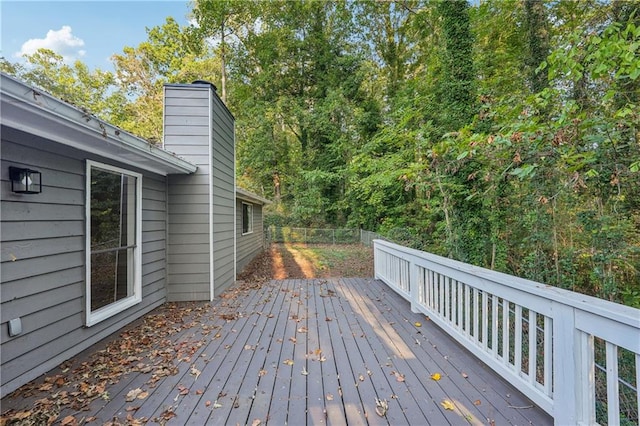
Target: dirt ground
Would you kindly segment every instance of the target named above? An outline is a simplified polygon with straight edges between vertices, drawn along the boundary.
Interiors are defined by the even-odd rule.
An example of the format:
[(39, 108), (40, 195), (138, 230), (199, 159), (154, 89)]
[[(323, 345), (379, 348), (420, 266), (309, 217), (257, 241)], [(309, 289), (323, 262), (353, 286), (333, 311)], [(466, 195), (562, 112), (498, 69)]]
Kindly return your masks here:
[(373, 277), (373, 249), (359, 245), (337, 245), (273, 244), (253, 260), (238, 277), (239, 280), (250, 282), (278, 279), (327, 278), (346, 277)]

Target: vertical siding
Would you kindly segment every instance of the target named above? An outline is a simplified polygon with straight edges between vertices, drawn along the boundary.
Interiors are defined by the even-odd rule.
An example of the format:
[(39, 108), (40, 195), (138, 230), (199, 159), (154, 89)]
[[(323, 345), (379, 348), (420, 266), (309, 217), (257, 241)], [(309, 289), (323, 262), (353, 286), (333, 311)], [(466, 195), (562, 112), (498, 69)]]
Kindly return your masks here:
[(213, 142), (212, 156), (213, 202), (213, 220), (214, 294), (217, 295), (235, 281), (235, 246), (234, 242), (235, 224), (235, 185), (234, 164), (235, 160), (234, 151), (234, 119), (222, 102), (218, 97), (214, 95), (212, 112)]
[(236, 227), (237, 249), (236, 255), (237, 259), (237, 272), (240, 273), (258, 253), (264, 250), (264, 234), (262, 212), (262, 205), (258, 204), (254, 204), (247, 201), (243, 201), (253, 205), (253, 232), (242, 236), (242, 200), (238, 199), (236, 202)]
[(210, 89), (206, 87), (187, 87), (165, 86), (164, 149), (174, 153), (198, 166), (198, 171), (194, 175), (169, 177), (168, 284), (168, 299), (172, 301), (197, 300), (210, 300), (211, 267), (210, 230), (210, 187), (211, 166), (210, 143)]
[[(0, 321), (2, 396), (44, 373), (149, 311), (165, 301), (166, 201), (164, 177), (143, 172), (142, 302), (127, 310), (91, 327), (84, 327), (85, 263), (85, 153), (2, 126), (1, 196)], [(20, 195), (11, 193), (7, 170), (10, 165), (30, 167), (42, 171), (43, 189), (42, 194)], [(23, 334), (9, 338), (7, 321), (18, 317), (22, 320)], [(123, 167), (112, 160), (94, 157), (90, 159)]]

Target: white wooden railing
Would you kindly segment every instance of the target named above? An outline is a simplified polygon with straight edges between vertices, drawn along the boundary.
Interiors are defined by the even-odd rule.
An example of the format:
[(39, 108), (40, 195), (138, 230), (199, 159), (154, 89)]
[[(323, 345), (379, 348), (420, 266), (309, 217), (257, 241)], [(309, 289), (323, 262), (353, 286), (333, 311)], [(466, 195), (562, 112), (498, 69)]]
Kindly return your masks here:
[[(374, 240), (375, 275), (411, 303), (412, 311), (424, 314), (553, 417), (557, 425), (596, 424), (596, 400), (599, 414), (610, 425), (617, 425), (626, 420), (636, 425), (640, 398), (640, 310), (471, 265), (381, 240)], [(634, 418), (625, 417), (626, 410), (636, 414)], [(620, 394), (625, 397), (621, 416)], [(605, 384), (596, 390), (596, 384), (601, 382)], [(596, 364), (596, 357), (605, 359)], [(602, 351), (596, 350), (596, 346), (603, 347)], [(625, 374), (618, 372), (624, 367)]]

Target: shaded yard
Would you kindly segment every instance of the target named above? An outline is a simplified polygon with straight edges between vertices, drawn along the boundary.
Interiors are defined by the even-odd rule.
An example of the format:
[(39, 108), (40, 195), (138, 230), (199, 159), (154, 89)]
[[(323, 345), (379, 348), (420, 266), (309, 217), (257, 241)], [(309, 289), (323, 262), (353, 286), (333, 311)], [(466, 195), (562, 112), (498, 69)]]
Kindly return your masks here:
[(374, 277), (373, 262), (373, 249), (358, 244), (342, 245), (287, 243), (275, 244), (251, 262), (239, 277), (240, 280), (249, 281), (262, 281), (272, 279), (317, 278), (360, 277)]

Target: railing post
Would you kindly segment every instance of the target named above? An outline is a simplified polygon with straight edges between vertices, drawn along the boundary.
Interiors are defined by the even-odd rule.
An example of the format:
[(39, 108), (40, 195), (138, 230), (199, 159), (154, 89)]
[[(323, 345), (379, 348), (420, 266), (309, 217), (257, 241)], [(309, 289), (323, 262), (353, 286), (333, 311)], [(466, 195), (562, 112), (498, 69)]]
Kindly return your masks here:
[(419, 304), (419, 291), (417, 283), (418, 281), (418, 266), (413, 257), (414, 256), (409, 256), (409, 283), (410, 295), (411, 299), (410, 301), (411, 311), (414, 313), (420, 313)]
[[(593, 340), (575, 327), (575, 308), (552, 301), (553, 317), (552, 321), (553, 345), (552, 367), (553, 371), (553, 416), (555, 425), (586, 424), (596, 420), (588, 413), (595, 412), (595, 402), (590, 394), (594, 378), (593, 367)], [(593, 408), (589, 407), (593, 403)]]

